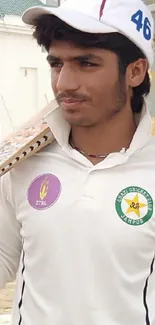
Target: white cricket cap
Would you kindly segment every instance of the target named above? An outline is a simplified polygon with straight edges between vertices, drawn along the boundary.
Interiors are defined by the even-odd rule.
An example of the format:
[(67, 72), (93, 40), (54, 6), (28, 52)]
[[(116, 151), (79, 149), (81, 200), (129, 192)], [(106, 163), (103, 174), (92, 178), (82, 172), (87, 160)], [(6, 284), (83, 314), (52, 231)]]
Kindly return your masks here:
[(26, 24), (34, 25), (36, 19), (45, 14), (52, 14), (74, 28), (81, 31), (91, 33), (107, 33), (118, 32), (122, 34), (132, 41), (135, 45), (141, 49), (148, 60), (150, 68), (152, 65), (154, 60), (153, 47), (154, 21), (151, 13), (148, 8), (143, 2), (142, 0), (68, 0), (58, 7), (32, 7), (25, 11), (22, 18)]

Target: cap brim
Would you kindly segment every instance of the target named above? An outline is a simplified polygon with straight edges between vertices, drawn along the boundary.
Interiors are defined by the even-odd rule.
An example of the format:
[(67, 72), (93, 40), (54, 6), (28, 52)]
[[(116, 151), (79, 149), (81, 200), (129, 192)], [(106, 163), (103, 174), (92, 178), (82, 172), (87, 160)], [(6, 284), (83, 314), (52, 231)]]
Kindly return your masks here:
[(90, 33), (108, 33), (117, 32), (117, 30), (101, 22), (83, 14), (82, 13), (73, 11), (66, 8), (60, 7), (55, 8), (49, 7), (51, 8), (43, 7), (33, 7), (25, 11), (22, 17), (24, 23), (31, 25), (35, 25), (35, 21), (40, 17), (45, 14), (49, 14), (53, 15), (57, 17), (61, 20), (65, 22), (65, 23), (78, 30)]

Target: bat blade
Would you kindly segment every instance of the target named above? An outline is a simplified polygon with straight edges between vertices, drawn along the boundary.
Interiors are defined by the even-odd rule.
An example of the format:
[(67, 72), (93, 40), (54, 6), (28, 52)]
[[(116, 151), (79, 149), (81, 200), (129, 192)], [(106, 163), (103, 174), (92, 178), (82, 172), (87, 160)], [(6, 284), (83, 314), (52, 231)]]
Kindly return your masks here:
[(44, 120), (45, 115), (49, 113), (52, 110), (57, 107), (57, 103), (53, 100), (49, 105), (44, 108), (40, 113), (31, 119), (19, 129), (11, 134), (4, 140), (0, 144), (0, 176), (4, 175), (7, 172), (23, 161), (42, 149), (52, 142), (54, 139), (52, 132)]

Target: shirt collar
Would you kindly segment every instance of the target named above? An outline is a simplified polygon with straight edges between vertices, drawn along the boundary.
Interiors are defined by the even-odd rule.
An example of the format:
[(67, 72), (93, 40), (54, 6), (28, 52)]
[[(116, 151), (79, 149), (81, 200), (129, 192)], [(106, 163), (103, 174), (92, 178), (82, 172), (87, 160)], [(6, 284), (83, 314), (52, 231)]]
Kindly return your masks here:
[(137, 122), (137, 128), (132, 140), (130, 146), (128, 150), (128, 153), (131, 154), (134, 152), (139, 150), (145, 146), (151, 140), (152, 136), (152, 119), (150, 113), (150, 109), (149, 104), (147, 100), (145, 100), (144, 103), (142, 111), (140, 114), (135, 114), (136, 124)]
[(45, 121), (48, 125), (52, 132), (54, 136), (54, 137), (61, 147), (63, 148), (68, 146), (68, 140), (71, 128), (67, 121), (65, 121), (62, 115), (62, 112), (60, 107), (58, 107), (58, 106), (53, 109), (54, 108), (50, 107), (51, 104), (48, 105), (49, 112), (44, 118)]
[[(152, 129), (151, 127), (152, 123), (149, 106), (148, 102), (145, 99), (142, 111), (140, 114), (136, 114), (135, 117), (137, 125), (137, 129), (133, 137), (132, 141), (128, 150), (127, 151), (129, 155), (145, 146), (149, 141), (152, 135), (151, 133)], [(47, 123), (53, 134), (56, 140), (63, 149), (67, 149), (68, 147), (68, 141), (71, 127), (70, 126), (67, 121), (65, 121), (62, 115), (62, 112), (60, 107), (53, 108), (49, 106), (49, 112), (44, 118), (45, 122)]]

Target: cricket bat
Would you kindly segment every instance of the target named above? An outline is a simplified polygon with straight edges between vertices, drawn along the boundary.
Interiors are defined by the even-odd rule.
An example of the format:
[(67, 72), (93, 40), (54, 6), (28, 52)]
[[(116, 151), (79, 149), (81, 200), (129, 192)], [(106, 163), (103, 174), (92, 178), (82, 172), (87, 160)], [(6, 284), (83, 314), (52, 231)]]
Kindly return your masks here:
[[(44, 120), (44, 118), (47, 114), (58, 106), (57, 102), (54, 100), (46, 106), (41, 112), (27, 122), (19, 129), (12, 133), (4, 140), (0, 144), (0, 177), (6, 173), (17, 165), (31, 156), (38, 152), (49, 144), (53, 142), (54, 136), (51, 131), (47, 124)], [(152, 136), (155, 136), (155, 117), (152, 117)]]
[(44, 108), (39, 114), (32, 118), (25, 124), (19, 129), (12, 133), (5, 139), (0, 143), (0, 176), (4, 175), (7, 172), (13, 168), (26, 159), (33, 155), (52, 142), (54, 139), (52, 132), (45, 121), (44, 122), (44, 117), (51, 111), (59, 105), (54, 100)]

